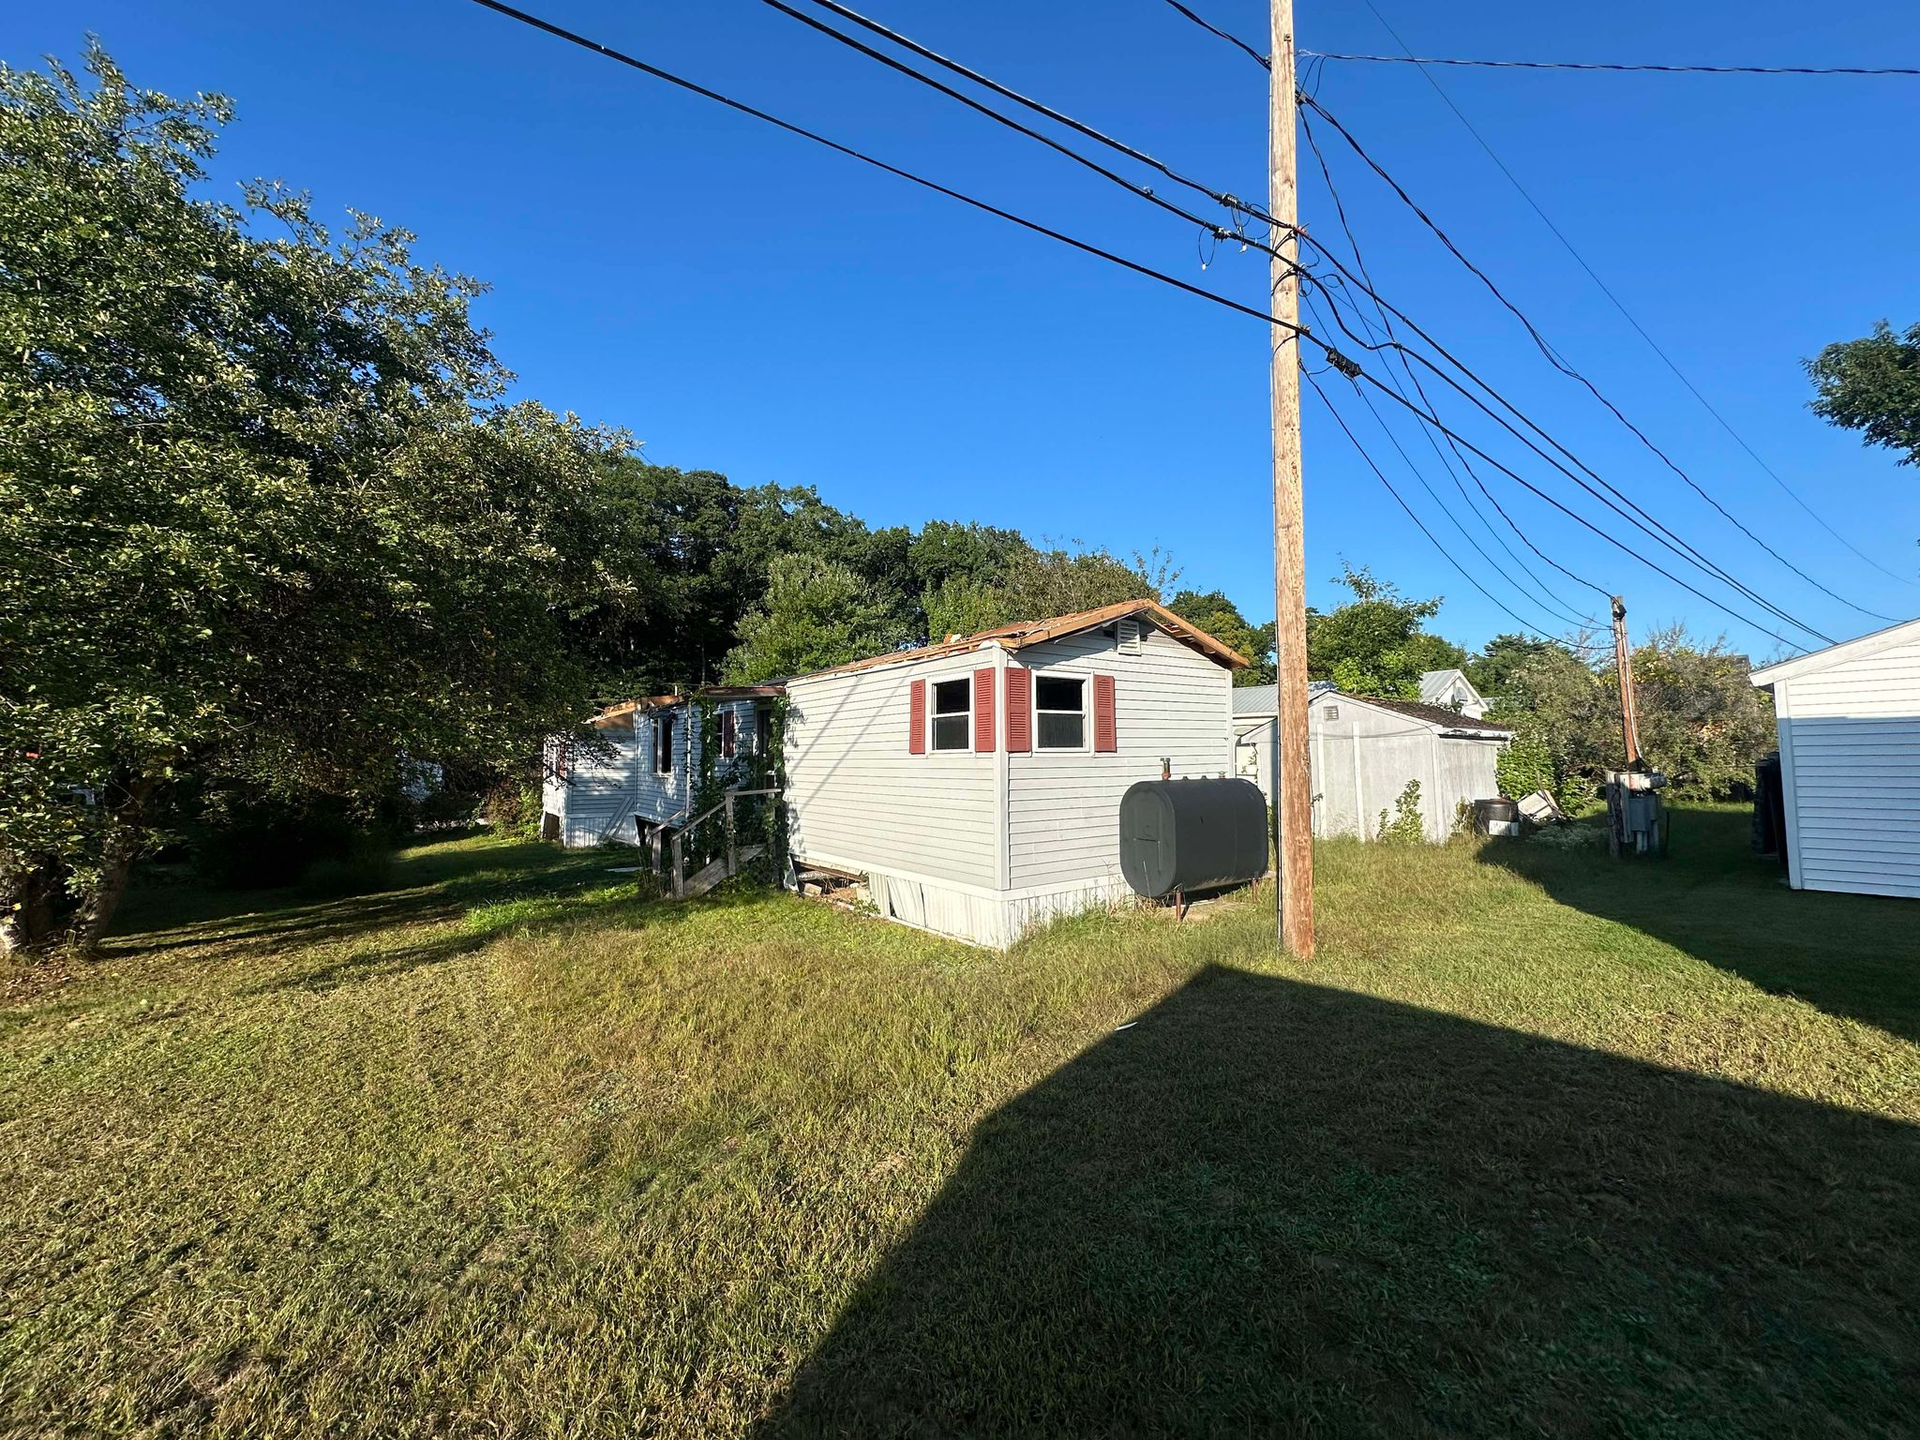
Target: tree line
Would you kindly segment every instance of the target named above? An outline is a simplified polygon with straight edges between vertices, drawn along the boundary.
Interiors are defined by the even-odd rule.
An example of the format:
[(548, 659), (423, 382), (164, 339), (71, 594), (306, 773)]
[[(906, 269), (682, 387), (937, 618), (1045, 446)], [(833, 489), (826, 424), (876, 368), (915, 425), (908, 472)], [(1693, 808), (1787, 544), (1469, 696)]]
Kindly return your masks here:
[[(541, 737), (577, 726), (596, 701), (788, 675), (903, 646), (1135, 598), (1157, 598), (1250, 659), (1239, 684), (1272, 680), (1274, 626), (1253, 624), (1222, 591), (1194, 588), (1161, 552), (1126, 555), (960, 520), (875, 529), (806, 488), (737, 485), (720, 473), (651, 464), (630, 434), (506, 396), (512, 377), (471, 315), (483, 284), (416, 259), (407, 230), (361, 214), (335, 232), (296, 190), (255, 182), (231, 205), (200, 193), (231, 102), (213, 94), (182, 101), (135, 86), (96, 43), (80, 69), (0, 70), (0, 848), (0, 947), (98, 941), (140, 856), (169, 846), (320, 815), (345, 831), (394, 820), (421, 761), (483, 778), (537, 755)], [(1344, 570), (1351, 601), (1309, 617), (1310, 673), (1362, 694), (1415, 694), (1420, 671), (1459, 664), (1522, 726), (1517, 752), (1556, 788), (1572, 786), (1607, 754), (1608, 672), (1573, 645), (1503, 636), (1475, 654), (1426, 630), (1441, 600), (1411, 600), (1363, 568)], [(1642, 723), (1655, 759), (1713, 791), (1730, 786), (1765, 738), (1741, 658), (1675, 633), (1651, 638), (1640, 665)], [(1880, 334), (1860, 356), (1827, 355), (1816, 373), (1829, 414), (1893, 444), (1914, 434), (1902, 342)], [(1907, 418), (1873, 427), (1876, 385)], [(272, 854), (273, 844), (228, 843), (228, 855)]]

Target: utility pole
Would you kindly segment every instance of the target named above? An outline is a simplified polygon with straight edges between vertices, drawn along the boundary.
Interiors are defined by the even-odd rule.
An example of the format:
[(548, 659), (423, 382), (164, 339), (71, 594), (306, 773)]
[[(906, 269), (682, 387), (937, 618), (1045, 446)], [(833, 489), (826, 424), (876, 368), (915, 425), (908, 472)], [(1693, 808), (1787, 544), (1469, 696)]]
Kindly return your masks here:
[(1613, 631), (1620, 696), (1626, 764), (1627, 770), (1640, 770), (1644, 764), (1637, 731), (1637, 718), (1630, 646), (1626, 624), (1626, 608), (1622, 596), (1611, 596)]
[(1276, 622), (1277, 744), (1273, 782), (1276, 829), (1278, 937), (1283, 948), (1304, 959), (1315, 951), (1305, 625), (1304, 526), (1300, 432), (1301, 392), (1296, 328), (1300, 314), (1294, 226), (1297, 213), (1296, 91), (1292, 0), (1270, 0), (1269, 213), (1277, 223), (1270, 234), (1274, 255), (1270, 263), (1272, 465)]

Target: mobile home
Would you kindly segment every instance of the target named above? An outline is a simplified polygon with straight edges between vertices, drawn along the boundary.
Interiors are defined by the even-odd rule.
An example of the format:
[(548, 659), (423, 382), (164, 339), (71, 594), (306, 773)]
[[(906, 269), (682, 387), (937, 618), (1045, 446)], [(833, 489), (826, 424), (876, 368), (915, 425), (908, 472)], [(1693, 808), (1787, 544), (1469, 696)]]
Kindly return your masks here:
[(1247, 660), (1157, 604), (1141, 601), (1002, 627), (789, 680), (785, 755), (792, 855), (797, 866), (866, 877), (875, 907), (895, 920), (979, 944), (1003, 948), (1051, 917), (1106, 903), (1129, 894), (1118, 863), (1118, 813), (1121, 797), (1132, 783), (1161, 776), (1223, 776), (1231, 767), (1229, 679)]
[(710, 687), (687, 694), (672, 694), (627, 701), (607, 707), (588, 722), (597, 744), (557, 736), (547, 742), (544, 770), (542, 836), (572, 848), (613, 842), (649, 846), (688, 821), (698, 777), (703, 701), (709, 706), (718, 729), (716, 763), (724, 783), (740, 784), (769, 743), (772, 704), (782, 691), (776, 686)]

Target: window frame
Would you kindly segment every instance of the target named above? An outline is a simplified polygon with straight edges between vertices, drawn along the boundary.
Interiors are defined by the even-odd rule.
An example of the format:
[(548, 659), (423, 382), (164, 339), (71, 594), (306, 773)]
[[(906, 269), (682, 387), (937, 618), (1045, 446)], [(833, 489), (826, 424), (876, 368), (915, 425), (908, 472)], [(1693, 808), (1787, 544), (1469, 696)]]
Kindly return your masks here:
[[(969, 670), (926, 677), (927, 695), (925, 722), (926, 755), (969, 755), (974, 753), (974, 735), (976, 700), (973, 672)], [(938, 707), (938, 687), (957, 682), (967, 686), (967, 705), (964, 712), (939, 712)], [(962, 719), (964, 723), (963, 742), (958, 747), (942, 747), (937, 744), (937, 724), (940, 719)]]
[[(1092, 752), (1094, 723), (1092, 693), (1093, 674), (1073, 671), (1035, 669), (1030, 672), (1032, 684), (1031, 729), (1032, 749), (1034, 754), (1083, 754)], [(1077, 713), (1081, 720), (1081, 741), (1077, 746), (1044, 745), (1041, 740), (1043, 715), (1066, 715), (1074, 712), (1058, 710), (1043, 710), (1040, 704), (1040, 682), (1047, 679), (1073, 681), (1080, 685), (1080, 707)]]
[[(672, 777), (676, 771), (674, 760), (674, 734), (677, 717), (672, 710), (657, 713), (653, 718), (654, 774), (659, 777)], [(665, 749), (665, 766), (661, 764), (663, 744)]]

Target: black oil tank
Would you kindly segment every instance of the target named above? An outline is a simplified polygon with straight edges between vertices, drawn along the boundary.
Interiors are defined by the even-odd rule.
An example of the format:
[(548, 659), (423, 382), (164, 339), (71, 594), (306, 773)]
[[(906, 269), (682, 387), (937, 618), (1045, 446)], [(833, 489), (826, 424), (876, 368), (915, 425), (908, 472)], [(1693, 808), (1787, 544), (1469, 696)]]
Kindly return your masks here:
[(1179, 890), (1191, 891), (1251, 881), (1266, 872), (1268, 859), (1267, 808), (1259, 787), (1241, 778), (1144, 780), (1129, 787), (1118, 810), (1121, 871), (1134, 892), (1158, 899)]

